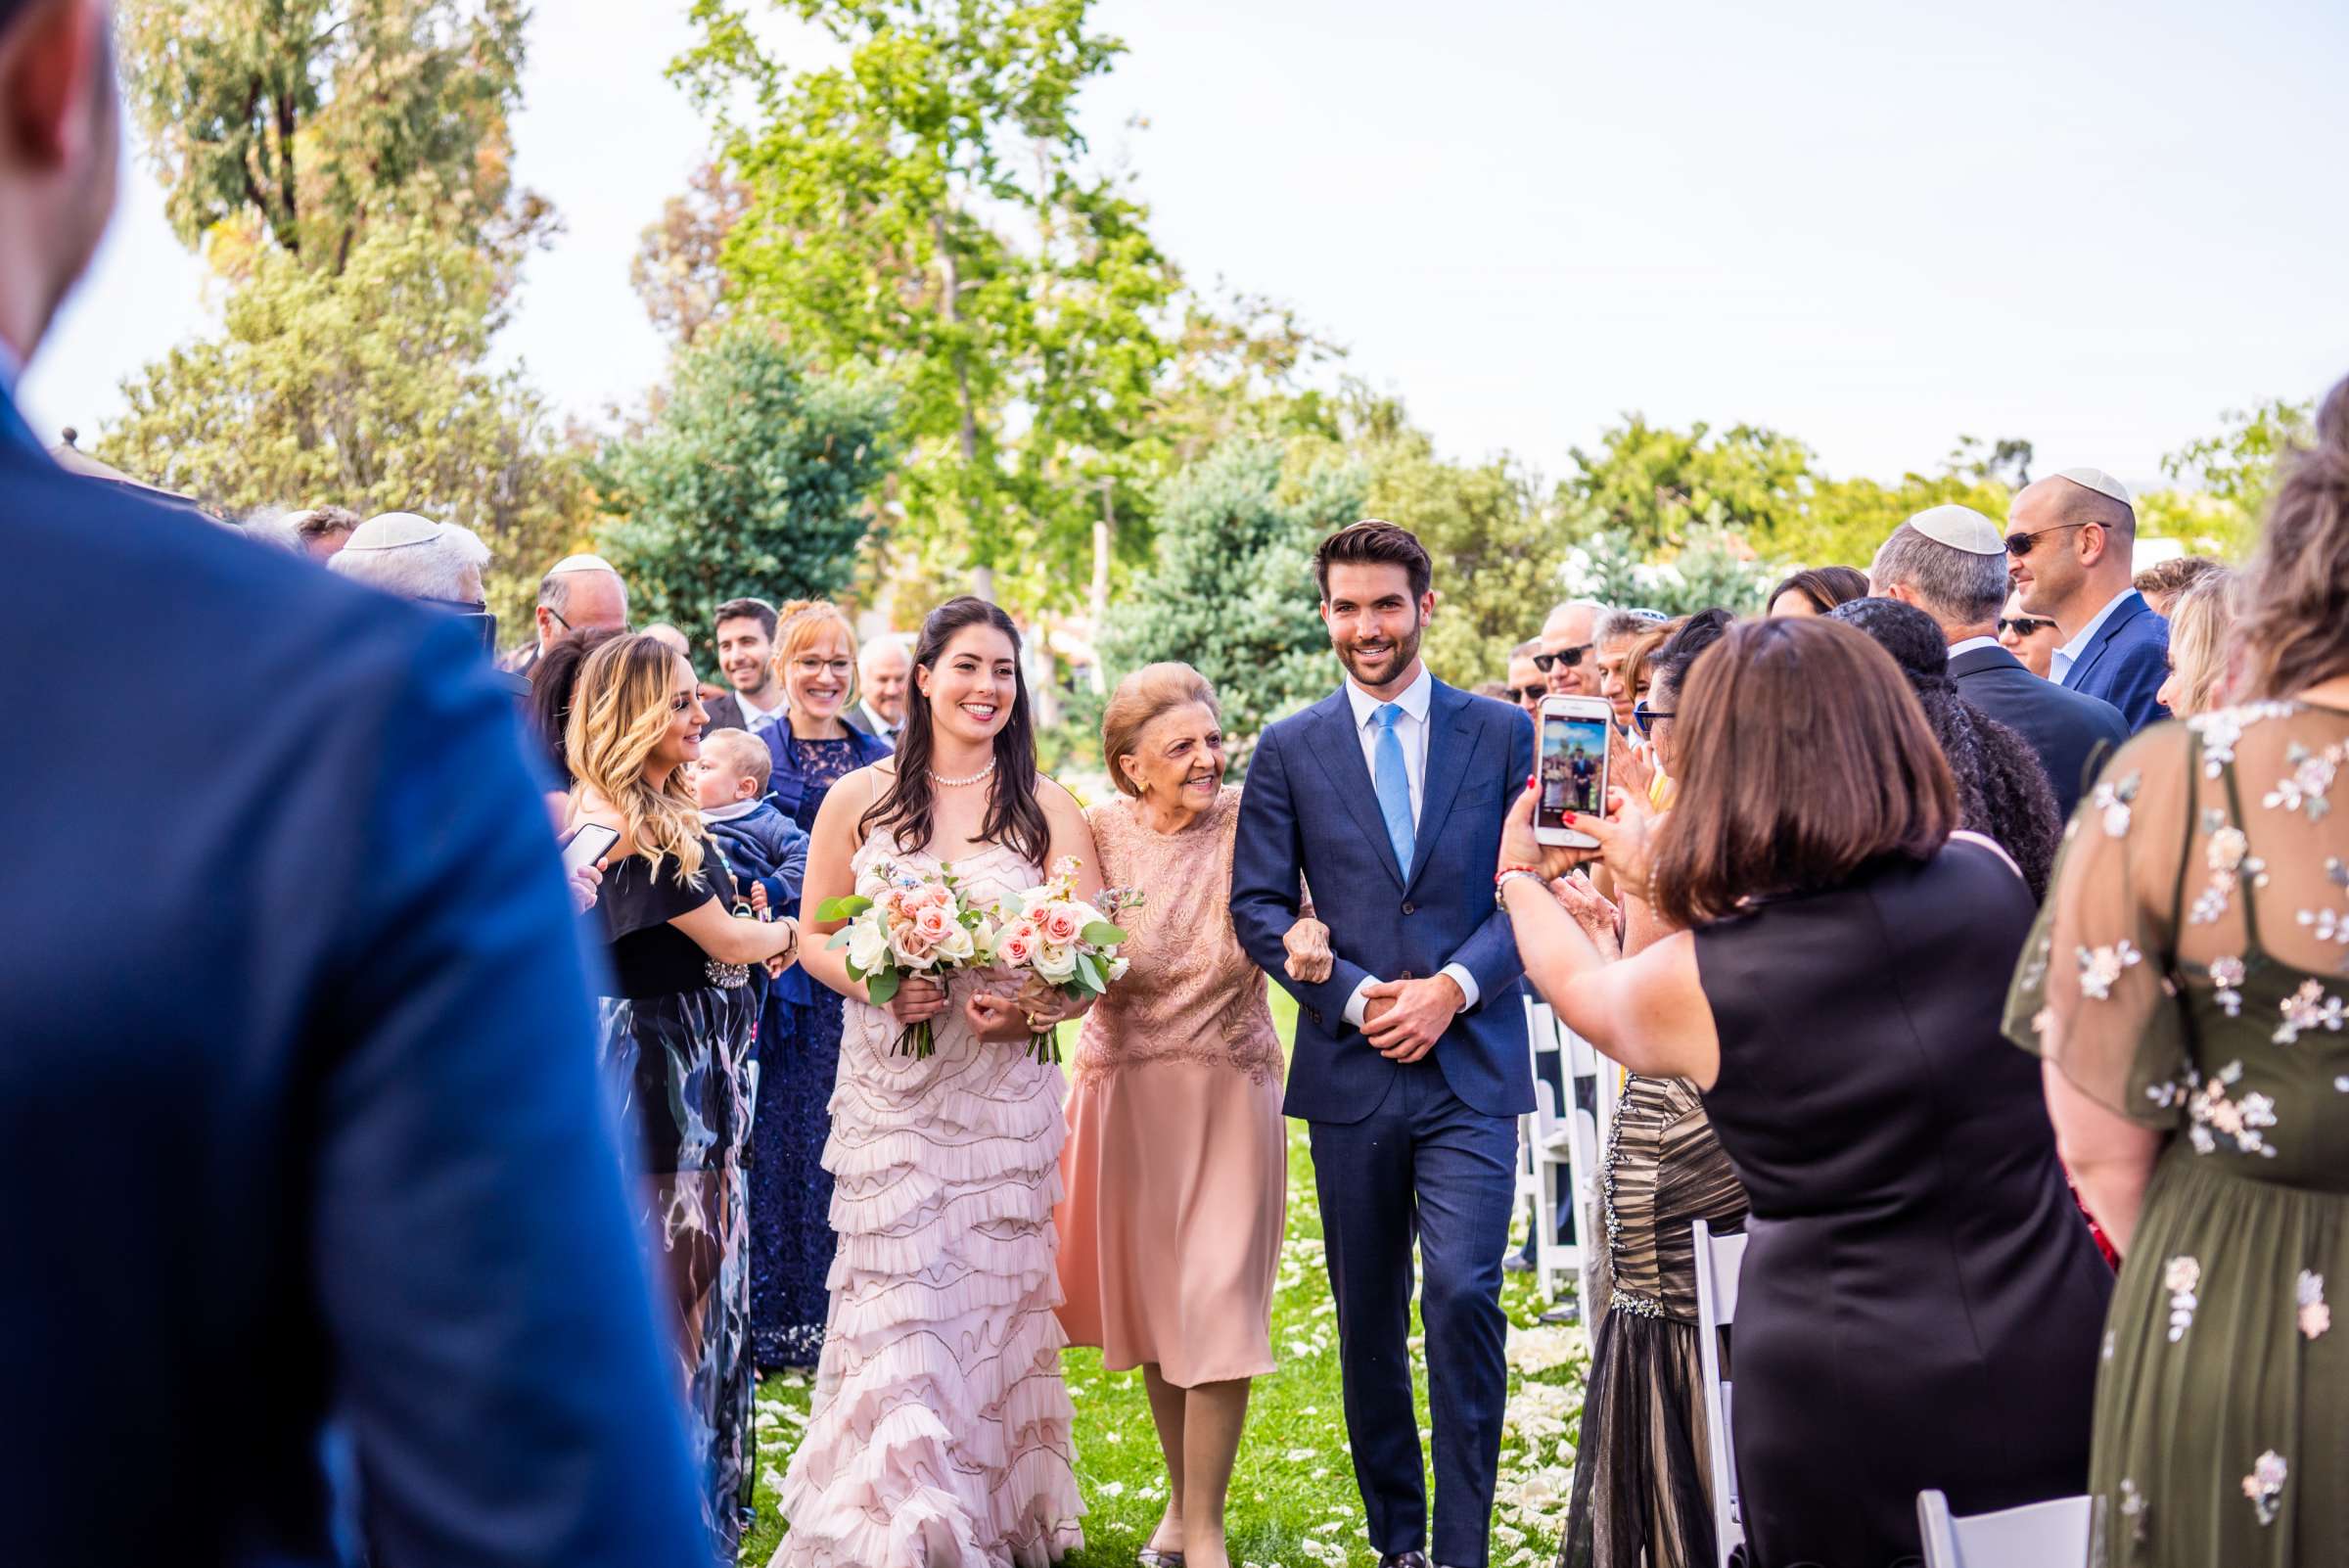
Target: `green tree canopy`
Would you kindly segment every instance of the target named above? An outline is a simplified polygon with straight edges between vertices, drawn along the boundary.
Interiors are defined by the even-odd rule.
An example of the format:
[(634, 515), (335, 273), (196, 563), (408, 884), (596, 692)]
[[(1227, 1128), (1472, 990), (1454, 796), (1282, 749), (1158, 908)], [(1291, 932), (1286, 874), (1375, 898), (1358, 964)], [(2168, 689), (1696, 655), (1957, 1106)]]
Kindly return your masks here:
[(1273, 719), (1331, 689), (1336, 677), (1310, 564), (1320, 538), (1363, 515), (1366, 476), (1359, 465), (1333, 454), (1321, 454), (1284, 483), (1284, 449), (1269, 439), (1240, 438), (1224, 442), (1178, 474), (1162, 497), (1157, 562), (1114, 612), (1101, 647), (1113, 679), (1155, 660), (1178, 660), (1192, 665), (1218, 688), (1226, 733), (1245, 741)]
[(871, 376), (814, 374), (766, 323), (739, 322), (710, 329), (675, 360), (673, 389), (648, 431), (610, 448), (595, 470), (613, 519), (598, 529), (597, 546), (630, 584), (633, 611), (640, 620), (667, 620), (697, 632), (711, 625), (715, 606), (731, 598), (756, 595), (771, 602), (836, 595), (849, 584), (873, 518), (872, 493), (892, 467), (894, 408), (890, 391)]

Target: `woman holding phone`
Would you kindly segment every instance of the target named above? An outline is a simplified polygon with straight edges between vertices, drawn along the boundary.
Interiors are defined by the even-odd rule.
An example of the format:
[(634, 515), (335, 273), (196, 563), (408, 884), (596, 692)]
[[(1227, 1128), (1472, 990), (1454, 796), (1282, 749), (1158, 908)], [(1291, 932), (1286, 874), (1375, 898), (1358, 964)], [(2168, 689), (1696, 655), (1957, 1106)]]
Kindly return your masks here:
[(705, 715), (691, 664), (655, 638), (640, 634), (616, 637), (595, 649), (580, 670), (567, 726), (566, 751), (575, 778), (571, 822), (615, 833), (598, 908), (611, 958), (612, 992), (601, 1003), (600, 1056), (642, 1138), (641, 1219), (657, 1240), (679, 1329), (678, 1368), (692, 1437), (704, 1465), (706, 1523), (730, 1561), (750, 1495), (747, 1228), (742, 1149), (748, 1123), (745, 1061), (754, 1015), (747, 966), (796, 952), (798, 923), (737, 918), (731, 877), (703, 830), (685, 766), (697, 757)]

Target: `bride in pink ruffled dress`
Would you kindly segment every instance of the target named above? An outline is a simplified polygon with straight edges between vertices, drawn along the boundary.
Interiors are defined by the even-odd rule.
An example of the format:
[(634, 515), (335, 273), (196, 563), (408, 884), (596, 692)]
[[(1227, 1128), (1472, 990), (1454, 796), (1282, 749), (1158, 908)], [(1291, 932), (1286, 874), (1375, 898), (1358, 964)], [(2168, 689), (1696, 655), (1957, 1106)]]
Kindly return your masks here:
[[(801, 959), (813, 978), (850, 997), (823, 1165), (834, 1174), (832, 1297), (809, 1423), (781, 1489), (787, 1530), (773, 1568), (1042, 1568), (1082, 1545), (1071, 1435), (1072, 1407), (1062, 1377), (1054, 1207), (1061, 1195), (1064, 1074), (1029, 1056), (1031, 1026), (1073, 1014), (1059, 999), (1026, 1012), (1003, 981), (909, 982), (886, 1009), (872, 1007), (821, 935), (838, 924), (808, 921)], [(812, 836), (803, 909), (852, 891), (857, 876), (884, 860), (925, 877), (949, 864), (969, 896), (990, 902), (1034, 887), (1063, 855), (1082, 861), (1080, 896), (1098, 892), (1097, 857), (1081, 807), (1060, 786), (1038, 778), (1016, 629), (993, 605), (962, 597), (934, 610), (922, 627), (898, 755), (841, 780), (823, 805)], [(932, 1020), (936, 1054), (920, 1059), (896, 1051), (905, 1025)]]

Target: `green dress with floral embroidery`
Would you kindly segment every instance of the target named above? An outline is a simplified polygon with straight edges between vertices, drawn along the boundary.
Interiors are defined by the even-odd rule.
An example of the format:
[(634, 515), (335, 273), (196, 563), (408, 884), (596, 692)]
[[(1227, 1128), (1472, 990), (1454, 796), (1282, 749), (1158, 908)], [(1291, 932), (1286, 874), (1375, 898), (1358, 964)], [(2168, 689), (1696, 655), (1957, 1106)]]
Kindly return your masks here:
[(2261, 703), (2162, 725), (2139, 735), (2116, 756), (2071, 824), (2053, 885), (2008, 998), (2007, 1033), (2092, 1096), (2165, 1138), (2117, 1284), (2101, 1352), (2090, 1486), (2102, 1502), (2096, 1564), (2118, 1568), (2267, 1568), (2349, 1564), (2349, 1325), (2333, 1330), (2331, 1297), (2349, 1288), (2349, 816), (2332, 808), (2349, 798), (2349, 713), (2295, 704)]

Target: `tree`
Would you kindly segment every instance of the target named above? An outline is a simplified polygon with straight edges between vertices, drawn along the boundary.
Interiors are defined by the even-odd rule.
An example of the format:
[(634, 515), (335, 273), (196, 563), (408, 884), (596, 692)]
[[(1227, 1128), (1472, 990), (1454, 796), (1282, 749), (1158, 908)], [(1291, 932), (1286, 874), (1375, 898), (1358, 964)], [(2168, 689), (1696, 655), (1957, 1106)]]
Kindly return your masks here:
[(449, 238), (512, 260), (553, 221), (546, 203), (512, 186), (508, 119), (518, 105), (527, 10), (523, 0), (129, 0), (118, 9), (123, 74), (149, 158), (166, 191), (167, 212), (183, 244), (208, 247), (218, 267), (238, 277), (271, 245), (318, 271), (343, 271), (369, 223), (399, 223), (428, 212)]
[(1217, 687), (1226, 733), (1251, 740), (1269, 722), (1330, 688), (1332, 679), (1327, 634), (1318, 618), (1311, 559), (1321, 537), (1362, 515), (1366, 476), (1359, 465), (1325, 452), (1284, 483), (1284, 453), (1275, 441), (1244, 438), (1228, 440), (1180, 472), (1162, 498), (1157, 563), (1113, 615), (1101, 647), (1113, 678), (1150, 662), (1175, 659), (1191, 664)]
[(1777, 570), (1757, 559), (1742, 537), (1713, 524), (1692, 524), (1682, 543), (1663, 552), (1640, 553), (1626, 530), (1601, 530), (1586, 536), (1570, 549), (1560, 577), (1564, 595), (1629, 608), (1645, 608), (1676, 617), (1718, 606), (1742, 614), (1761, 609), (1760, 597)]
[(630, 267), (630, 281), (656, 327), (680, 345), (692, 345), (704, 329), (725, 317), (730, 306), (727, 279), (721, 263), (725, 243), (749, 203), (748, 187), (711, 161), (697, 168), (684, 195), (668, 199), (661, 219), (645, 228)]
[(98, 456), (128, 473), (230, 510), (335, 502), (362, 513), (406, 509), (473, 528), (493, 548), (492, 602), (503, 618), (518, 615), (538, 573), (583, 533), (590, 500), (574, 455), (553, 430), (548, 410), (513, 370), (495, 375), (483, 366), (494, 318), (495, 265), (419, 217), (400, 227), (375, 226), (358, 242), (340, 276), (313, 271), (288, 251), (263, 251), (245, 284), (227, 297), (221, 335), (177, 348), (123, 386), (129, 409), (97, 443)]
[(696, 628), (710, 626), (717, 604), (742, 595), (778, 600), (833, 596), (849, 584), (873, 519), (872, 493), (893, 465), (891, 392), (870, 376), (815, 374), (766, 324), (742, 322), (713, 329), (676, 360), (672, 391), (650, 430), (610, 449), (596, 469), (613, 519), (598, 530), (598, 547), (629, 583), (635, 615)]
[(2190, 550), (2231, 560), (2244, 559), (2255, 542), (2278, 482), (2278, 462), (2286, 452), (2310, 440), (2315, 403), (2277, 398), (2248, 409), (2226, 410), (2221, 431), (2163, 457), (2162, 468), (2180, 486), (2140, 496), (2141, 534), (2181, 538)]
[(1180, 288), (1121, 175), (1086, 169), (1075, 100), (1124, 47), (1086, 28), (1087, 0), (788, 0), (788, 7), (847, 50), (845, 65), (794, 73), (760, 48), (741, 10), (723, 0), (695, 0), (703, 40), (676, 68), (710, 102), (746, 85), (758, 101), (760, 123), (731, 129), (724, 155), (751, 194), (724, 246), (726, 269), (744, 310), (776, 322), (820, 364), (875, 362), (898, 381), (900, 430), (910, 448), (905, 499), (911, 530), (948, 535), (971, 562), (975, 587), (992, 593), (999, 573), (1015, 601), (1066, 602), (1085, 579), (1103, 481), (1128, 483), (1120, 456), (1135, 438), (1171, 350), (1157, 320)]
[(1624, 531), (1640, 552), (1677, 545), (1690, 526), (1702, 523), (1766, 537), (1802, 515), (1814, 477), (1814, 454), (1799, 441), (1765, 428), (1739, 425), (1716, 434), (1708, 424), (1697, 422), (1685, 433), (1651, 425), (1636, 412), (1603, 434), (1598, 451), (1571, 450), (1576, 469), (1560, 485), (1559, 501), (1569, 515), (1593, 518), (1598, 529)]

